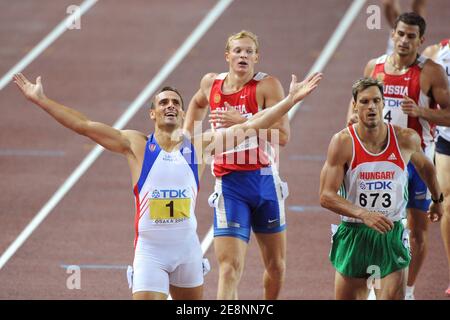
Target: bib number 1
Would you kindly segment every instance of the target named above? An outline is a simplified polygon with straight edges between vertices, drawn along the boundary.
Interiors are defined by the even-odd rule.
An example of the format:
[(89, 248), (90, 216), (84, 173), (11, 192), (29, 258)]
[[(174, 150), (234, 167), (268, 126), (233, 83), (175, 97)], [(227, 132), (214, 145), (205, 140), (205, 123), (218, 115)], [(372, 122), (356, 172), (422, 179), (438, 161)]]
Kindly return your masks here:
[(150, 219), (156, 221), (160, 220), (173, 219), (186, 219), (190, 217), (190, 212), (191, 198), (170, 198), (168, 199), (152, 199), (150, 202)]

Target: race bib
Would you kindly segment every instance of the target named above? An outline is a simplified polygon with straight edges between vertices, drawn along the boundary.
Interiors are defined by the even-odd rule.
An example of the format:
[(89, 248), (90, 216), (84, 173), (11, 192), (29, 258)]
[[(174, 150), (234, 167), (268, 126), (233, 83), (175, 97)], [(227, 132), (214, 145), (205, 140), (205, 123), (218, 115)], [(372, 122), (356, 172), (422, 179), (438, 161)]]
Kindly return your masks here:
[(401, 101), (404, 99), (385, 97), (385, 104), (383, 110), (383, 118), (386, 123), (390, 123), (401, 127), (406, 128), (408, 124), (408, 116), (402, 111), (401, 106)]
[(357, 204), (361, 207), (366, 209), (369, 211), (376, 211), (382, 213), (387, 214), (392, 211), (395, 207), (396, 201), (396, 196), (395, 183), (391, 180), (369, 181), (361, 181), (361, 179), (358, 183), (357, 200)]
[(161, 199), (151, 199), (149, 208), (150, 212), (150, 219), (155, 221), (173, 219), (179, 220), (180, 219), (186, 219), (190, 218), (190, 214), (191, 198), (169, 198), (165, 199), (163, 198)]

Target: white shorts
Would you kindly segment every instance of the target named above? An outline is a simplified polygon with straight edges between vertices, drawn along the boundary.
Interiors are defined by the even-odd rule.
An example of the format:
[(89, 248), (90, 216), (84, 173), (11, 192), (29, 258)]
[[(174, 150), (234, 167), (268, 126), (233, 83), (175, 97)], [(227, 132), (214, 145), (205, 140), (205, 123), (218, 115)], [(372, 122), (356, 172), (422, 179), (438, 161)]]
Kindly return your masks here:
[(203, 260), (201, 248), (197, 235), (196, 234), (191, 237), (180, 242), (174, 242), (166, 241), (157, 243), (139, 238), (136, 247), (133, 268), (129, 267), (127, 273), (129, 285), (133, 293), (142, 291), (159, 292), (169, 295), (169, 284), (178, 287), (187, 288), (191, 288), (199, 286), (203, 284)]

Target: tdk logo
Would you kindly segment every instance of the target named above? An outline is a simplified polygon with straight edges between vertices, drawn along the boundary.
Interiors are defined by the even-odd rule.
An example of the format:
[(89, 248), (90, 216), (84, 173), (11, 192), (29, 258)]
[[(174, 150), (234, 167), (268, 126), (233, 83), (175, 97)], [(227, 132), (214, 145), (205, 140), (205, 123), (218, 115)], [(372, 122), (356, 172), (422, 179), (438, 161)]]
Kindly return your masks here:
[(170, 189), (160, 190), (162, 189), (158, 190), (154, 190), (152, 193), (152, 197), (155, 198), (188, 198), (187, 194), (186, 196), (187, 190), (188, 189), (179, 190), (181, 189), (176, 190)]
[(400, 99), (391, 98), (387, 98), (386, 97), (384, 106), (390, 108), (397, 108), (401, 107), (401, 104), (402, 100)]
[(360, 184), (360, 188), (363, 190), (392, 190), (392, 181), (373, 181), (371, 182), (361, 182)]

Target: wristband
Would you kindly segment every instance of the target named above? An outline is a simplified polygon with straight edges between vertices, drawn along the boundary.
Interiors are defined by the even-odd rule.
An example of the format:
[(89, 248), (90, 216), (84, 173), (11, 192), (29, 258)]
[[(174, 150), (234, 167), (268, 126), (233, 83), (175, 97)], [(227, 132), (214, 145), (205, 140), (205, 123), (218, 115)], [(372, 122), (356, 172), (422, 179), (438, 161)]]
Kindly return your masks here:
[(444, 200), (443, 193), (441, 192), (439, 197), (440, 198), (436, 200), (431, 197), (431, 199), (433, 202), (434, 203), (442, 203)]

